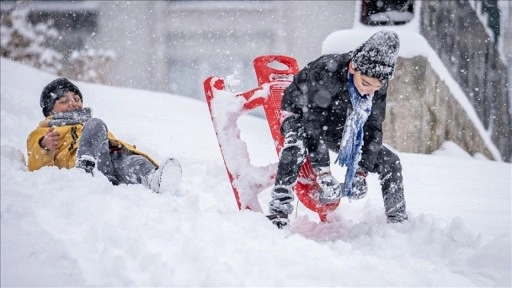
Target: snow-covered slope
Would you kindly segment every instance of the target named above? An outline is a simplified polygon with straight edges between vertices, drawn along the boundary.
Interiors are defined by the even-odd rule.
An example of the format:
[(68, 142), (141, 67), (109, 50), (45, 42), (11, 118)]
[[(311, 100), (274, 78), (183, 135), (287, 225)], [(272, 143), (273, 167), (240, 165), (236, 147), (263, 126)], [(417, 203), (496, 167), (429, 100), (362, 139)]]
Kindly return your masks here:
[[(93, 178), (79, 170), (61, 170), (51, 167), (28, 173), (24, 165), (26, 137), (42, 118), (39, 102), (40, 91), (55, 76), (2, 59), (1, 68), (1, 286), (12, 286), (325, 286), (511, 286), (511, 164), (470, 158), (448, 144), (434, 156), (398, 153), (402, 160), (410, 221), (402, 224), (386, 225), (377, 176), (369, 176), (369, 194), (366, 199), (350, 202), (344, 200), (329, 224), (319, 224), (316, 216), (298, 204), (290, 230), (277, 230), (261, 213), (238, 211), (226, 174), (206, 103), (175, 95), (74, 82), (81, 88), (86, 106), (92, 107), (94, 116), (102, 118), (117, 137), (133, 143), (160, 161), (169, 156), (175, 156), (181, 161), (184, 173), (183, 183), (176, 195), (156, 195), (139, 185), (112, 186), (102, 175)], [(245, 116), (238, 121), (254, 165), (264, 165), (278, 161), (266, 123), (257, 117)], [(262, 206), (266, 210), (270, 195), (268, 189), (260, 195)], [(342, 178), (342, 171), (334, 166), (334, 174)]]

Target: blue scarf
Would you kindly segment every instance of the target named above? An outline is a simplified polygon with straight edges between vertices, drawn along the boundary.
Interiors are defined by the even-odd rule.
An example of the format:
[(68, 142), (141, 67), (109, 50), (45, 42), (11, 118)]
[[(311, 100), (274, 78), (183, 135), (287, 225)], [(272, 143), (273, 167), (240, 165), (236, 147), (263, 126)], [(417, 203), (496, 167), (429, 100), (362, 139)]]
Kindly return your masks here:
[(347, 167), (347, 171), (345, 178), (343, 196), (349, 197), (352, 192), (352, 184), (361, 155), (361, 148), (363, 144), (363, 135), (364, 137), (363, 127), (367, 119), (371, 112), (372, 102), (372, 97), (365, 95), (361, 95), (357, 90), (354, 84), (352, 74), (348, 73), (348, 90), (353, 109), (350, 115), (347, 119), (344, 126), (343, 133), (338, 156), (335, 162), (339, 164), (342, 167)]

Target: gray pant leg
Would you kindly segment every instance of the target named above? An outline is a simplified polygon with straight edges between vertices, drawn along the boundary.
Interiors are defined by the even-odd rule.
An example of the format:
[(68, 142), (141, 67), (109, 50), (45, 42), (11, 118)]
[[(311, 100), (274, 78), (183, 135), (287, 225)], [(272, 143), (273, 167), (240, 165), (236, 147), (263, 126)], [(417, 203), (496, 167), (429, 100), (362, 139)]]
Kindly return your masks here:
[(117, 184), (117, 180), (115, 176), (114, 168), (110, 153), (108, 136), (107, 132), (108, 130), (106, 124), (101, 119), (95, 118), (91, 118), (83, 127), (77, 152), (77, 160), (91, 158), (95, 160), (97, 169), (109, 179), (112, 183)]
[(124, 149), (119, 152), (115, 152), (112, 158), (115, 170), (115, 173), (120, 183), (127, 184), (142, 184), (149, 188), (150, 186), (149, 180), (148, 176), (153, 172), (154, 172), (157, 167), (145, 157), (140, 155), (128, 154)]
[(304, 129), (300, 123), (297, 115), (293, 115), (286, 118), (281, 125), (281, 132), (284, 138), (284, 146), (281, 152), (276, 176), (274, 189), (271, 194), (272, 198), (269, 204), (269, 212), (272, 214), (284, 213), (289, 214), (293, 209), (291, 203), (294, 199), (293, 188), (297, 180), (300, 168), (306, 158), (306, 149), (304, 144), (305, 136)]
[(278, 165), (278, 169), (275, 182), (276, 185), (285, 185), (287, 186), (292, 185), (296, 182), (299, 172), (300, 167), (304, 162), (306, 158), (305, 135), (304, 129), (299, 121), (298, 116), (293, 115), (286, 118), (281, 126), (281, 132), (284, 138), (284, 146), (281, 153)]
[(403, 220), (408, 218), (406, 211), (406, 203), (404, 195), (404, 189), (402, 172), (402, 168), (399, 157), (391, 151), (382, 145), (378, 157), (378, 163), (368, 172), (378, 173), (381, 182), (381, 186), (385, 209), (385, 212), (388, 218), (394, 218)]

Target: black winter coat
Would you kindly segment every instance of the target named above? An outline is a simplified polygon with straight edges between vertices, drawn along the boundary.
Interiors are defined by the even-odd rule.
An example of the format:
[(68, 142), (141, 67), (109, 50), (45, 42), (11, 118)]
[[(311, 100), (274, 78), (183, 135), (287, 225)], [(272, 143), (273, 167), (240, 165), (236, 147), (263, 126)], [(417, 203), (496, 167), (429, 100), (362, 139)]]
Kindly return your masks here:
[[(285, 89), (281, 109), (299, 115), (299, 120), (304, 128), (309, 140), (308, 150), (310, 151), (323, 142), (333, 151), (338, 152), (345, 122), (352, 110), (352, 106), (349, 95), (347, 74), (351, 52), (343, 54), (328, 54), (320, 57), (309, 64), (295, 75), (293, 82)], [(362, 157), (359, 165), (371, 171), (376, 163), (379, 150), (382, 144), (382, 124), (385, 118), (387, 88), (389, 87), (386, 82), (381, 89), (374, 94), (372, 101), (372, 111), (364, 126), (364, 143), (362, 149)], [(317, 149), (321, 158), (327, 159), (327, 166), (329, 162), (329, 151), (325, 149)]]

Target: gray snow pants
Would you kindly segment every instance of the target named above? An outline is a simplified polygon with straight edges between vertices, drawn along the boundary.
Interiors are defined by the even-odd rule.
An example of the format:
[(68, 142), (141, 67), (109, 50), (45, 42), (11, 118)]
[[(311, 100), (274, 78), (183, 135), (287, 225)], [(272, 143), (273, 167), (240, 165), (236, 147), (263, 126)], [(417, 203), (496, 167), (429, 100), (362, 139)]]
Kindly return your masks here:
[[(311, 142), (317, 140), (307, 136), (302, 125), (296, 116), (290, 116), (284, 120), (281, 128), (281, 132), (284, 138), (284, 147), (281, 152), (272, 198), (269, 205), (271, 214), (286, 213), (292, 211), (293, 191), (285, 189), (276, 189), (276, 187), (293, 187), (296, 183), (300, 168), (308, 155), (313, 167), (320, 167), (324, 165), (329, 165), (328, 159), (317, 159), (316, 154), (309, 149)], [(386, 216), (390, 222), (400, 221), (408, 218), (406, 212), (406, 204), (404, 196), (404, 190), (402, 174), (402, 169), (399, 157), (382, 144), (378, 152), (377, 163), (372, 167), (367, 168), (369, 173), (377, 173), (379, 176)], [(312, 146), (318, 149), (328, 149), (338, 153), (339, 147), (333, 143), (323, 143), (321, 144)]]
[(106, 124), (101, 120), (97, 118), (92, 118), (84, 124), (79, 142), (77, 154), (77, 160), (86, 159), (94, 159), (97, 169), (109, 179), (109, 181), (115, 185), (122, 184), (143, 184), (149, 188), (149, 181), (148, 177), (154, 172), (157, 167), (144, 156), (138, 155), (132, 153), (124, 147), (120, 149), (111, 149), (108, 137)]

